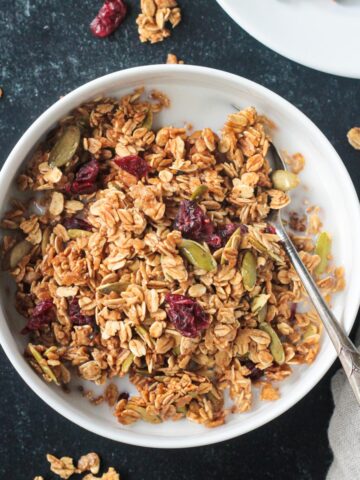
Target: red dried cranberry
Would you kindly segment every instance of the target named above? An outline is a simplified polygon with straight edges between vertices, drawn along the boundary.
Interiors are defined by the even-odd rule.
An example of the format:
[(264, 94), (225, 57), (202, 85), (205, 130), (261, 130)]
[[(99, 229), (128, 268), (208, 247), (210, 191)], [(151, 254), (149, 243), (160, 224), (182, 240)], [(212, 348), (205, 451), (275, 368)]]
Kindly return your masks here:
[(38, 330), (44, 326), (49, 325), (53, 321), (55, 317), (54, 306), (52, 300), (43, 300), (38, 303), (34, 309), (31, 316), (28, 320), (26, 325), (21, 333), (25, 334), (31, 331)]
[(145, 176), (150, 170), (148, 163), (142, 158), (136, 155), (129, 155), (131, 156), (119, 157), (115, 157), (114, 162), (121, 168), (127, 172), (135, 176), (138, 180)]
[(242, 363), (249, 369), (251, 373), (247, 377), (254, 381), (258, 380), (263, 374), (263, 371), (255, 366), (255, 364), (250, 360), (246, 360), (246, 361)]
[(120, 393), (118, 399), (118, 401), (122, 400), (125, 399), (123, 400), (128, 400), (130, 396), (129, 393), (124, 391), (125, 392)]
[(68, 311), (70, 319), (73, 325), (77, 325), (78, 326), (90, 324), (95, 324), (95, 317), (93, 316), (87, 316), (82, 314), (80, 308), (78, 300), (75, 296), (70, 303), (69, 306), (69, 311)]
[(99, 38), (103, 38), (111, 34), (117, 29), (124, 19), (126, 15), (127, 11), (127, 7), (123, 0), (105, 0), (105, 2), (99, 11), (97, 15), (91, 23), (90, 28), (93, 35)]
[(276, 229), (271, 225), (266, 225), (268, 226), (264, 229), (264, 233), (272, 234), (276, 234)]
[(82, 165), (77, 172), (74, 180), (71, 185), (67, 190), (75, 194), (86, 194), (94, 192), (96, 189), (96, 182), (99, 172), (99, 165), (97, 160), (94, 158), (88, 162)]
[(216, 250), (222, 247), (224, 243), (223, 239), (220, 234), (216, 233), (214, 233), (205, 238), (208, 245), (211, 249)]
[(214, 232), (214, 226), (210, 219), (194, 201), (184, 200), (180, 204), (178, 212), (173, 225), (174, 229), (181, 231), (184, 237), (194, 239), (192, 240), (201, 241), (210, 237)]
[(173, 294), (167, 293), (165, 299), (167, 304), (166, 309), (167, 315), (169, 319), (174, 325), (177, 330), (184, 336), (189, 337), (195, 337), (204, 329), (209, 325), (209, 318), (200, 305), (195, 300), (183, 295)]
[(297, 309), (297, 305), (296, 303), (292, 303), (290, 309), (290, 318), (289, 320), (292, 324), (295, 320), (295, 318)]
[(89, 223), (82, 219), (76, 217), (72, 217), (70, 218), (66, 218), (63, 223), (63, 226), (67, 229), (78, 229), (88, 231), (92, 231), (92, 227)]

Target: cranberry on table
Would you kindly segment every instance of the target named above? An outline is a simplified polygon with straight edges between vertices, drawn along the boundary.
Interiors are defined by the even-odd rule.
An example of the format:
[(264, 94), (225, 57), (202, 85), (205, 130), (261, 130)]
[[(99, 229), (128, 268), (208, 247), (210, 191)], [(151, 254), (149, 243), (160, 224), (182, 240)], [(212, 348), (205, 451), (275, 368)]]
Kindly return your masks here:
[(126, 17), (127, 7), (123, 0), (105, 0), (104, 4), (100, 9), (97, 15), (91, 23), (90, 25), (90, 29), (94, 36), (99, 38), (103, 38), (108, 36), (116, 30)]

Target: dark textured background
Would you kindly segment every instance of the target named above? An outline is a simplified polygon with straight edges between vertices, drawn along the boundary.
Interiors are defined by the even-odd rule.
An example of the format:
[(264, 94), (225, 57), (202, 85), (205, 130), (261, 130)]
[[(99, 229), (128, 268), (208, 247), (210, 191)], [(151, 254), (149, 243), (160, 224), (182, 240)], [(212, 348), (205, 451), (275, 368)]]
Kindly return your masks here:
[[(4, 96), (0, 101), (0, 162), (4, 161), (17, 140), (29, 125), (60, 96), (88, 81), (110, 72), (137, 65), (163, 63), (168, 52), (174, 52), (188, 64), (198, 64), (225, 70), (247, 77), (277, 92), (298, 107), (318, 125), (331, 141), (346, 165), (359, 192), (359, 153), (350, 148), (346, 140), (346, 131), (360, 120), (360, 82), (317, 72), (291, 62), (264, 47), (238, 27), (220, 8), (214, 0), (179, 0), (183, 10), (184, 20), (167, 41), (156, 45), (140, 44), (135, 26), (138, 1), (128, 0), (132, 10), (122, 26), (110, 39), (100, 40), (91, 37), (88, 26), (102, 0), (0, 0), (0, 85), (4, 90)], [(294, 480), (324, 479), (332, 458), (326, 432), (333, 407), (330, 391), (330, 379), (338, 365), (334, 366), (317, 387), (293, 408), (271, 423), (242, 437), (213, 446), (177, 451), (163, 451), (133, 447), (103, 439), (77, 427), (53, 411), (26, 386), (0, 350), (0, 479), (31, 480), (37, 473), (49, 478), (45, 452), (77, 457), (82, 453), (94, 450), (101, 453), (105, 465), (119, 467), (123, 480), (238, 479), (255, 480), (259, 479)]]

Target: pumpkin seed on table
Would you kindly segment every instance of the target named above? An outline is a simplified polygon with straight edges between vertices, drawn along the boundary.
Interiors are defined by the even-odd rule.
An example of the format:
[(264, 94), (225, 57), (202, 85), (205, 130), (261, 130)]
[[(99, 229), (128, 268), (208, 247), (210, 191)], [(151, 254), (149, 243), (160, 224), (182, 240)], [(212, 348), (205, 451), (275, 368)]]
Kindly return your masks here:
[(215, 260), (208, 249), (204, 246), (192, 240), (187, 239), (183, 239), (179, 247), (181, 254), (193, 265), (197, 268), (199, 268), (209, 272), (214, 270), (217, 268), (217, 264)]
[(126, 290), (129, 285), (129, 283), (125, 282), (112, 282), (114, 283), (109, 283), (101, 285), (97, 288), (97, 291), (104, 294), (109, 294), (112, 292), (120, 293)]
[(222, 265), (225, 264), (226, 260), (224, 252), (229, 249), (233, 249), (237, 250), (239, 248), (241, 239), (241, 231), (240, 226), (230, 237), (225, 246), (223, 250), (220, 262)]
[(208, 191), (208, 189), (207, 185), (202, 184), (198, 186), (197, 186), (193, 192), (191, 196), (191, 201), (200, 200), (204, 194)]
[(259, 325), (259, 329), (266, 332), (270, 336), (271, 340), (269, 347), (271, 353), (274, 359), (277, 364), (282, 365), (285, 361), (285, 354), (283, 346), (276, 332), (269, 323), (264, 322)]
[(256, 283), (257, 275), (256, 269), (257, 267), (257, 263), (256, 258), (251, 251), (247, 251), (244, 256), (242, 261), (241, 268), (241, 273), (243, 281), (244, 286), (247, 291), (251, 291), (254, 287)]
[(315, 273), (318, 275), (322, 274), (325, 270), (328, 264), (328, 257), (331, 251), (331, 245), (332, 243), (331, 238), (327, 232), (322, 232), (318, 237), (315, 249), (315, 253), (320, 256), (320, 261), (319, 265), (315, 269)]
[(89, 236), (93, 233), (92, 232), (80, 229), (68, 229), (67, 232), (70, 239), (74, 239), (83, 237), (87, 236)]
[(69, 162), (73, 157), (80, 144), (81, 133), (79, 127), (75, 125), (71, 125), (66, 127), (65, 127), (64, 131), (60, 137), (55, 144), (50, 153), (49, 158), (49, 165), (53, 167), (59, 167), (63, 166)]
[(273, 186), (277, 189), (285, 192), (290, 190), (296, 188), (300, 182), (298, 176), (292, 172), (285, 170), (276, 170), (272, 172), (271, 177), (273, 184)]
[(5, 266), (6, 268), (10, 268), (12, 270), (17, 267), (17, 266), (24, 257), (29, 254), (33, 246), (31, 243), (26, 240), (22, 240), (13, 247), (10, 252), (6, 260), (5, 261)]

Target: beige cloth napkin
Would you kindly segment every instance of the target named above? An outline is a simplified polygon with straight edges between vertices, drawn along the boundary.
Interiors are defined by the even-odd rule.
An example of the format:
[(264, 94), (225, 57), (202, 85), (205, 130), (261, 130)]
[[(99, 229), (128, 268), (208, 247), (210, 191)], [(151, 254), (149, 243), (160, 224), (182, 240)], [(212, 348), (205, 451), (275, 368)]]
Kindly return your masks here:
[[(327, 476), (326, 480), (360, 480), (360, 408), (355, 399), (354, 395), (343, 371), (339, 370), (332, 379), (331, 387), (335, 405), (334, 413), (331, 419), (328, 432), (330, 445), (334, 455), (334, 459)], [(356, 345), (359, 345), (360, 335), (359, 331)]]

